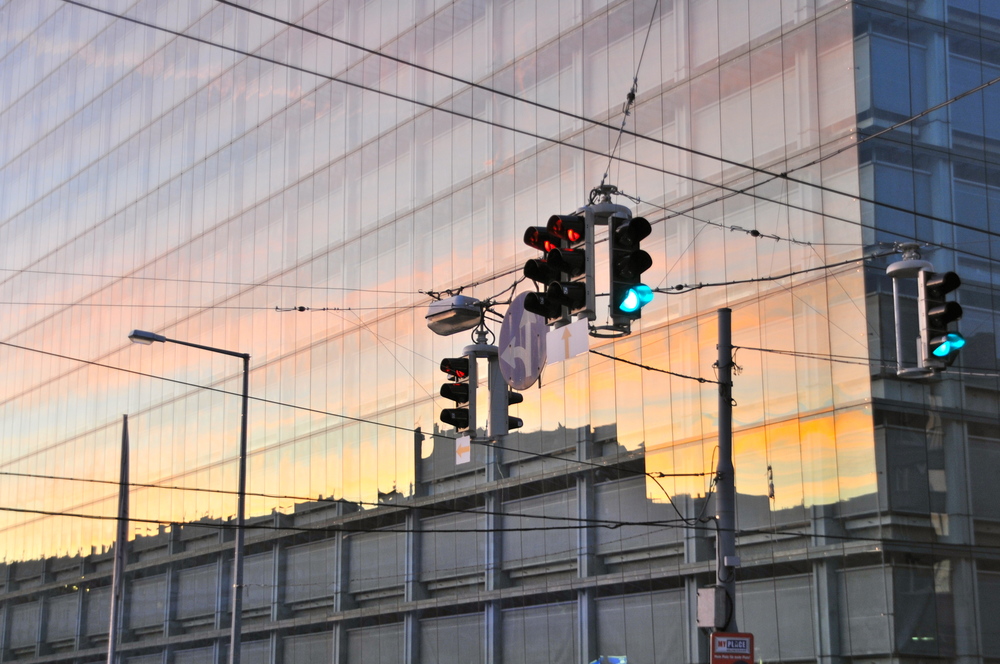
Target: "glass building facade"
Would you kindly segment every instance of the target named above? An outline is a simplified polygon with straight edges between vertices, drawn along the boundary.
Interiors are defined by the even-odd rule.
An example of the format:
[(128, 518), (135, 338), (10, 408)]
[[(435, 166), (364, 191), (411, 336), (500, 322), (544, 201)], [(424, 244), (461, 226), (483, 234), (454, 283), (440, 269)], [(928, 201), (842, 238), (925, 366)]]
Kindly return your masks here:
[[(240, 423), (241, 366), (235, 358), (175, 344), (132, 345), (131, 329), (251, 355), (243, 662), (573, 663), (626, 655), (629, 663), (707, 662), (709, 638), (697, 622), (697, 591), (715, 583), (714, 474), (718, 447), (717, 310), (732, 308), (736, 371), (733, 382), (738, 552), (736, 623), (753, 634), (759, 661), (986, 661), (1000, 659), (1000, 505), (992, 491), (1000, 463), (1000, 372), (992, 251), (1000, 242), (1000, 8), (989, 0), (291, 0), (0, 0), (0, 661), (106, 662), (123, 413), (128, 415), (130, 509), (120, 661), (163, 664), (225, 661), (228, 634)], [(512, 412), (525, 426), (461, 455), (452, 429), (439, 421), (440, 359), (460, 355), (470, 336), (432, 334), (423, 316), (434, 297), (458, 293), (493, 302), (501, 317), (511, 296), (535, 288), (520, 272), (538, 253), (520, 241), (526, 228), (579, 208), (602, 182), (618, 188), (613, 200), (652, 222), (646, 283), (660, 291), (626, 338), (590, 338), (590, 352), (549, 364)], [(956, 365), (929, 380), (898, 378), (890, 265), (913, 243), (936, 270), (960, 273), (965, 346)], [(597, 236), (598, 326), (608, 322), (606, 232)], [(916, 336), (916, 285), (906, 282), (899, 319), (906, 339)], [(914, 343), (905, 342), (903, 361), (916, 363)]]

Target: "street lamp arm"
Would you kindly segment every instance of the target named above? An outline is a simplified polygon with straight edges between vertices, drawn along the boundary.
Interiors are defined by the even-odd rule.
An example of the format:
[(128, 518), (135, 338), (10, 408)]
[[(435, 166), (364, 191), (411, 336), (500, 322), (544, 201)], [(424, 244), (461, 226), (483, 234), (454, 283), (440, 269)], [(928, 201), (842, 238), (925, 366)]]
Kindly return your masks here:
[(134, 330), (127, 336), (132, 342), (149, 345), (155, 342), (167, 342), (231, 356), (249, 360), (250, 356), (249, 354), (203, 345), (191, 342), (168, 338), (162, 335), (142, 330)]

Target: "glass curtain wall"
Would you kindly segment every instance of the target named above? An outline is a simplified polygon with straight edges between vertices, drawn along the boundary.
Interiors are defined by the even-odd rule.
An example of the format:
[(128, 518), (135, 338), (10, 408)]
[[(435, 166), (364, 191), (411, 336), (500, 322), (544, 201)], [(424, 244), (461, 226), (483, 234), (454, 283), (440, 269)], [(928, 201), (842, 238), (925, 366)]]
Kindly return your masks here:
[[(626, 521), (637, 506), (661, 519), (710, 515), (717, 442), (717, 387), (714, 380), (717, 308), (733, 309), (735, 446), (741, 555), (740, 626), (757, 634), (762, 659), (901, 654), (953, 656), (1000, 637), (977, 626), (1000, 570), (973, 560), (978, 540), (971, 513), (991, 524), (997, 389), (996, 364), (991, 257), (997, 203), (995, 95), (991, 88), (857, 148), (857, 140), (1000, 75), (1000, 16), (971, 0), (922, 3), (799, 0), (353, 1), (239, 2), (137, 0), (85, 3), (0, 1), (0, 269), (0, 553), (8, 563), (102, 551), (112, 544), (123, 412), (132, 445), (131, 538), (169, 531), (173, 523), (226, 521), (234, 515), (241, 384), (238, 359), (170, 343), (136, 347), (125, 338), (133, 328), (251, 355), (248, 514), (292, 513), (295, 505), (332, 497), (367, 506), (413, 496), (418, 466), (452, 456), (454, 433), (438, 421), (441, 358), (459, 355), (469, 336), (436, 337), (423, 321), (430, 293), (504, 299), (534, 286), (519, 277), (533, 251), (520, 241), (525, 228), (579, 208), (602, 181), (622, 191), (615, 199), (653, 222), (647, 283), (660, 291), (626, 339), (590, 341), (590, 348), (635, 364), (588, 353), (549, 366), (512, 412), (526, 423), (503, 443), (526, 468), (590, 435), (607, 456), (637, 454), (648, 473), (602, 504), (610, 518)], [(901, 382), (882, 363), (895, 355), (885, 257), (866, 269), (861, 260), (902, 241), (923, 243), (936, 268), (960, 272), (968, 349), (945, 381)], [(678, 636), (664, 632), (652, 643), (621, 625), (684, 614), (687, 596), (672, 582), (646, 584), (635, 596), (596, 598), (595, 630), (604, 645), (661, 659)], [(485, 548), (485, 515), (429, 516), (424, 579), (452, 579), (481, 571), (462, 553)], [(529, 655), (535, 632), (560, 633), (579, 623), (578, 608), (563, 598), (505, 607), (506, 637)], [(531, 569), (573, 561), (578, 542), (556, 530), (541, 535), (504, 534), (505, 565), (531, 581)], [(398, 532), (357, 543), (356, 587), (373, 596), (404, 574)], [(332, 581), (324, 542), (288, 547), (290, 601), (309, 602)], [(634, 562), (634, 549), (681, 545), (685, 530), (666, 528), (652, 534), (598, 533), (595, 547), (622, 572), (656, 564)], [(551, 496), (503, 495), (512, 522), (531, 525), (570, 514), (579, 494), (553, 480)], [(447, 635), (483, 629), (476, 615), (424, 618), (426, 659), (472, 650)], [(352, 627), (345, 642), (398, 647), (403, 628), (397, 623)], [(331, 643), (309, 634), (285, 641), (286, 657), (326, 656)], [(708, 537), (680, 556), (691, 565), (712, 559)], [(274, 559), (261, 554), (246, 563), (263, 580)], [(192, 591), (178, 609), (198, 613), (209, 600)], [(547, 653), (555, 661), (580, 659), (566, 644)], [(598, 234), (598, 275), (608, 272), (604, 236)], [(956, 597), (984, 597), (963, 615)], [(606, 297), (599, 297), (598, 325), (607, 322)], [(25, 609), (9, 619), (31, 631)]]
[[(903, 655), (954, 657), (987, 649), (996, 640), (991, 593), (994, 576), (992, 531), (996, 516), (989, 496), (996, 473), (997, 354), (992, 251), (996, 244), (996, 164), (1000, 156), (997, 129), (998, 89), (991, 83), (1000, 73), (1000, 13), (993, 3), (949, 0), (918, 5), (897, 2), (858, 2), (855, 17), (859, 130), (864, 134), (885, 133), (859, 147), (861, 195), (876, 202), (862, 204), (866, 241), (881, 249), (913, 242), (936, 272), (956, 271), (963, 283), (956, 295), (964, 310), (958, 328), (968, 340), (956, 363), (939, 378), (925, 381), (896, 380), (894, 365), (873, 373), (876, 441), (885, 466), (883, 514), (886, 560), (893, 568), (886, 585), (895, 616), (890, 633), (894, 648)], [(873, 348), (873, 357), (894, 358), (892, 284), (884, 269), (899, 256), (874, 262), (865, 275), (875, 298), (869, 301), (870, 320), (877, 325), (881, 348)], [(902, 327), (916, 329), (915, 284), (903, 283)], [(908, 366), (916, 364), (916, 348), (906, 336), (902, 351)]]
[[(738, 452), (753, 494), (762, 495), (766, 462), (776, 468), (779, 511), (853, 498), (875, 490), (864, 367), (836, 365), (808, 354), (865, 355), (861, 276), (856, 263), (769, 283), (732, 283), (861, 257), (853, 200), (742, 167), (748, 165), (850, 190), (856, 177), (852, 151), (805, 166), (853, 139), (851, 11), (834, 3), (769, 3), (750, 12), (749, 3), (560, 3), (557, 12), (523, 3), (366, 4), (302, 3), (282, 10), (260, 2), (251, 8), (308, 30), (217, 3), (124, 2), (101, 11), (54, 2), (4, 5), (3, 63), (12, 80), (4, 94), (2, 234), (9, 267), (6, 275), (4, 439), (5, 494), (26, 508), (57, 513), (113, 514), (114, 487), (34, 477), (40, 475), (111, 479), (121, 434), (120, 413), (130, 413), (134, 483), (133, 514), (151, 522), (135, 529), (233, 514), (233, 496), (183, 490), (234, 487), (238, 426), (239, 362), (178, 345), (132, 346), (125, 337), (132, 328), (251, 354), (250, 492), (250, 511), (256, 515), (322, 496), (368, 501), (413, 483), (412, 428), (436, 431), (438, 361), (468, 341), (431, 335), (422, 321), (427, 292), (460, 288), (480, 298), (504, 292), (531, 251), (518, 242), (525, 226), (580, 205), (605, 174), (654, 222), (652, 286), (724, 284), (656, 298), (633, 336), (603, 347), (605, 352), (695, 376), (711, 374), (715, 308), (734, 306), (736, 345), (799, 352), (799, 357), (742, 350), (737, 395)], [(527, 423), (512, 439), (542, 432), (556, 437), (586, 425), (629, 450), (646, 447), (650, 469), (703, 470), (712, 457), (714, 389), (586, 354), (550, 368), (516, 411)], [(73, 552), (109, 544), (112, 524), (58, 515), (7, 512), (3, 531), (10, 559)], [(637, 71), (636, 103), (619, 138), (620, 109)], [(806, 451), (786, 435), (790, 427), (825, 443)], [(664, 486), (671, 494), (704, 493), (706, 482)], [(849, 467), (837, 472), (836, 454), (851, 455)], [(833, 444), (841, 430), (854, 451)]]

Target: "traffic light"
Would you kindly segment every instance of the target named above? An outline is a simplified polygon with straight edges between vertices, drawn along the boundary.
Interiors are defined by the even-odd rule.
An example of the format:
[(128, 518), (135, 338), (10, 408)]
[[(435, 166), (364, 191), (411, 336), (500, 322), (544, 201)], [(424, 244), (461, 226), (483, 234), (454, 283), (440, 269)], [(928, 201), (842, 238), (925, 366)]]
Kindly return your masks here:
[(955, 272), (935, 273), (922, 269), (918, 274), (918, 313), (920, 320), (921, 347), (923, 366), (934, 369), (943, 369), (954, 363), (959, 351), (965, 344), (965, 338), (958, 332), (949, 332), (948, 325), (962, 317), (963, 311), (961, 305), (954, 301), (946, 300), (946, 296), (961, 286), (961, 280)]
[[(521, 403), (525, 400), (521, 393), (508, 389), (506, 392), (507, 403), (508, 409), (510, 405)], [(507, 415), (507, 429), (508, 431), (519, 428), (523, 425), (523, 419)]]
[(440, 414), (441, 421), (455, 427), (458, 432), (467, 431), (474, 422), (475, 387), (470, 384), (470, 360), (467, 356), (457, 358), (446, 358), (441, 361), (440, 369), (451, 377), (451, 381), (442, 385), (440, 391), (441, 396), (456, 403), (456, 407), (443, 409)]
[(545, 252), (545, 258), (529, 260), (524, 267), (524, 275), (545, 287), (543, 291), (529, 294), (524, 303), (525, 309), (544, 317), (549, 324), (568, 319), (570, 315), (586, 312), (587, 318), (592, 318), (593, 307), (594, 259), (592, 248), (593, 244), (593, 219), (586, 215), (575, 214), (571, 215), (554, 215), (549, 219), (546, 227), (530, 227), (525, 231), (524, 242), (528, 245)]
[(651, 234), (651, 226), (645, 218), (637, 217), (612, 216), (609, 220), (610, 271), (610, 311), (613, 321), (617, 324), (626, 324), (641, 317), (641, 308), (653, 299), (653, 291), (641, 281), (641, 274), (652, 266), (652, 260), (648, 253), (640, 249), (640, 242)]

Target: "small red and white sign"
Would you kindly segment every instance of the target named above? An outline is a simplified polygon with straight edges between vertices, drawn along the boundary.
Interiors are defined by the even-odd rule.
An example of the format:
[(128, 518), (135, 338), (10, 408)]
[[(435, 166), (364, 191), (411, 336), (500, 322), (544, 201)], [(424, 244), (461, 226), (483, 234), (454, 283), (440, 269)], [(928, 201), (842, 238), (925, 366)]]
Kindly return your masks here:
[(749, 633), (718, 633), (711, 634), (711, 664), (753, 664), (754, 652), (753, 635)]

